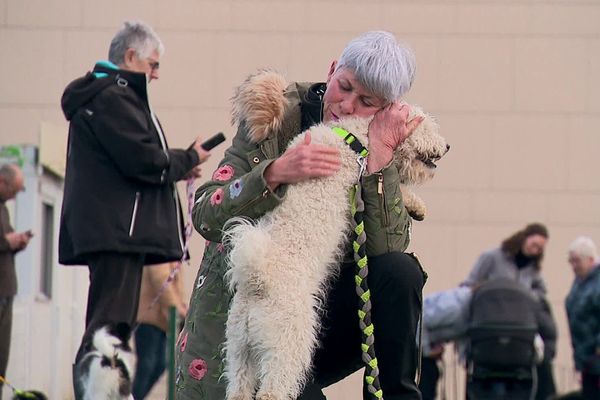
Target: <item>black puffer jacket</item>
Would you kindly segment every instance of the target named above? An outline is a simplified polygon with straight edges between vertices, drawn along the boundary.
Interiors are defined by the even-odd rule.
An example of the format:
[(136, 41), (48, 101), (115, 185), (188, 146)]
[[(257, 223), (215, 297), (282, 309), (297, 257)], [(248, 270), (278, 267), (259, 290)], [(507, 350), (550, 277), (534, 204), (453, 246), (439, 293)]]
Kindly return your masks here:
[(98, 63), (93, 71), (69, 84), (62, 97), (63, 112), (70, 122), (66, 172), (59, 241), (59, 261), (63, 264), (86, 264), (86, 256), (90, 253), (104, 251), (145, 254), (147, 264), (176, 260), (182, 257), (181, 209), (174, 183), (199, 163), (198, 155), (191, 147), (186, 150), (169, 150), (161, 128), (149, 105), (145, 75), (106, 67)]

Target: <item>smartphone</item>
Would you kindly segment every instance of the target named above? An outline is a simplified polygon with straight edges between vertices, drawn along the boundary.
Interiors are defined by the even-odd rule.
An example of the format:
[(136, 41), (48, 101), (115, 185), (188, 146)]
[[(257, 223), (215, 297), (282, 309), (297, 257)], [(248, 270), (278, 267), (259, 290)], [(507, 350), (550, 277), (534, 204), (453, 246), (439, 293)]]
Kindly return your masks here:
[(32, 230), (29, 230), (25, 231), (25, 233), (29, 238), (33, 237), (34, 234), (33, 234)]
[(201, 144), (201, 146), (204, 150), (209, 151), (221, 143), (225, 141), (225, 137), (223, 133), (219, 132)]

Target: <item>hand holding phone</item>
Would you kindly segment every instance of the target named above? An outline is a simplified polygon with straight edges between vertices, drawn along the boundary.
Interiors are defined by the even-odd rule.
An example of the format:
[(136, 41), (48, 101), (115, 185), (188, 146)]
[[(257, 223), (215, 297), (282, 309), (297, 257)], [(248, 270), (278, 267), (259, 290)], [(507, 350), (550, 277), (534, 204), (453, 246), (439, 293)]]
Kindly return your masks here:
[(225, 141), (225, 137), (221, 131), (204, 142), (200, 142), (200, 137), (194, 142), (193, 147), (197, 153), (199, 157), (200, 163), (205, 162), (210, 156), (209, 151), (219, 144)]

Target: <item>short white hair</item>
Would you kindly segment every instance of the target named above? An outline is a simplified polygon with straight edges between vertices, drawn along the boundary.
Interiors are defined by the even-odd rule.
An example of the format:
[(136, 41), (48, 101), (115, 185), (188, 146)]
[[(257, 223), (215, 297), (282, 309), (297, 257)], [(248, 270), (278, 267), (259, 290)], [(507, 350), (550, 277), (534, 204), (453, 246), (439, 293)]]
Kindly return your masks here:
[(370, 31), (359, 36), (349, 42), (339, 58), (336, 69), (345, 68), (354, 73), (357, 80), (366, 90), (389, 103), (400, 99), (410, 88), (414, 79), (416, 67), (415, 55), (410, 48), (398, 42), (392, 33), (384, 31)]
[(123, 27), (116, 33), (111, 42), (109, 49), (108, 57), (109, 61), (117, 65), (123, 65), (126, 51), (131, 48), (135, 50), (138, 57), (143, 58), (150, 56), (152, 52), (156, 50), (160, 56), (164, 53), (164, 45), (154, 30), (148, 25), (140, 21), (125, 21)]
[(590, 237), (584, 236), (580, 236), (575, 239), (569, 246), (569, 253), (572, 253), (580, 257), (591, 257), (595, 261), (597, 261), (599, 257), (598, 256), (597, 248), (594, 242)]

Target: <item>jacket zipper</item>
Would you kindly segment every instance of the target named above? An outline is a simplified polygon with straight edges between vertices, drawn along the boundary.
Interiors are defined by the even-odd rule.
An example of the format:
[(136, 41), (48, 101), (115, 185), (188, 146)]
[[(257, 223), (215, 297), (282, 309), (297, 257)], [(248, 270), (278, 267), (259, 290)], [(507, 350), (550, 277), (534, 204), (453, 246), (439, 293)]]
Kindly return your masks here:
[(267, 187), (261, 194), (261, 196), (255, 198), (250, 200), (242, 206), (241, 206), (237, 212), (237, 214), (241, 214), (251, 206), (258, 202), (258, 201), (267, 197), (269, 193), (269, 189)]
[(383, 181), (384, 183), (383, 174), (381, 173), (378, 174), (377, 192), (379, 196), (380, 211), (381, 211), (383, 218), (383, 226), (385, 227), (389, 226), (389, 218), (385, 195)]
[[(168, 161), (170, 161), (170, 159), (164, 134), (155, 114), (152, 109), (149, 101), (147, 98), (147, 103), (153, 125), (154, 125), (158, 135), (161, 145), (163, 151)], [(167, 169), (165, 167), (161, 174), (161, 183), (163, 183), (166, 177), (166, 173)], [(146, 84), (146, 94), (148, 94), (147, 82)], [(178, 201), (178, 199), (175, 200)]]
[(183, 218), (183, 210), (182, 210), (178, 192), (175, 185), (173, 185), (173, 194), (174, 200), (176, 204), (177, 218), (177, 226), (178, 236), (180, 244), (182, 251), (183, 252), (185, 248), (185, 241), (182, 235), (182, 231), (183, 229), (181, 225), (181, 222)]
[(134, 205), (133, 208), (130, 224), (129, 230), (129, 234), (130, 238), (133, 234), (133, 232), (135, 225), (138, 207), (140, 195), (140, 192), (136, 192)]

